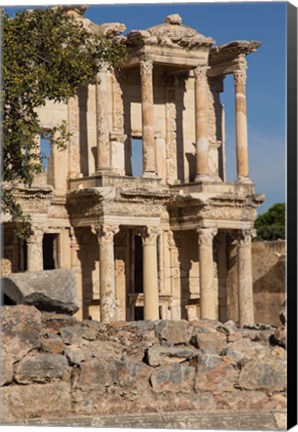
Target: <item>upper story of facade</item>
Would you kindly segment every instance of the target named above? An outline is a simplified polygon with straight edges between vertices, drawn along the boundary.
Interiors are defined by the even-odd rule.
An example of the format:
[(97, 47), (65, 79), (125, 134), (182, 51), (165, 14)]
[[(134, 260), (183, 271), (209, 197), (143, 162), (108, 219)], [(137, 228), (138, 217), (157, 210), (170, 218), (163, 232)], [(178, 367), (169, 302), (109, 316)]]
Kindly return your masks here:
[[(46, 130), (65, 121), (72, 136), (66, 151), (58, 151), (54, 145), (41, 138), (41, 151), (49, 144), (46, 171), (35, 180), (37, 186), (51, 185), (58, 196), (74, 190), (102, 186), (137, 187), (147, 189), (154, 188), (204, 191), (204, 187), (219, 188), (227, 187), (225, 161), (225, 116), (220, 97), (225, 76), (232, 73), (235, 84), (235, 121), (237, 173), (236, 183), (245, 185), (253, 193), (253, 185), (249, 177), (246, 105), (246, 83), (247, 55), (254, 51), (260, 46), (259, 42), (235, 41), (222, 45), (216, 45), (214, 40), (183, 24), (180, 15), (174, 14), (165, 18), (164, 23), (145, 30), (132, 31), (122, 37), (127, 46), (127, 59), (121, 72), (115, 72), (103, 64), (99, 75), (100, 83), (79, 90), (78, 96), (69, 100), (67, 104), (57, 104), (49, 103), (39, 111), (41, 125)], [(95, 25), (78, 14), (77, 18), (82, 20), (94, 31), (109, 32), (118, 36), (125, 31), (125, 26), (118, 23)]]

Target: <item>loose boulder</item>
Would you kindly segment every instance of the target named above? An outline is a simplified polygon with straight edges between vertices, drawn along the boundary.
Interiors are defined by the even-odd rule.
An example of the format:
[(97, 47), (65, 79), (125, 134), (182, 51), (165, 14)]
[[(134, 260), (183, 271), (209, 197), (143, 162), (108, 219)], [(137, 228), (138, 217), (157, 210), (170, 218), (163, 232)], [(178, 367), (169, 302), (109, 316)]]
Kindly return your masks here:
[(77, 297), (76, 290), (75, 275), (72, 269), (57, 269), (35, 272), (13, 273), (6, 277), (2, 278), (2, 293), (15, 304), (23, 304), (32, 305), (40, 310), (50, 312), (63, 313), (72, 315), (79, 310), (79, 303)]

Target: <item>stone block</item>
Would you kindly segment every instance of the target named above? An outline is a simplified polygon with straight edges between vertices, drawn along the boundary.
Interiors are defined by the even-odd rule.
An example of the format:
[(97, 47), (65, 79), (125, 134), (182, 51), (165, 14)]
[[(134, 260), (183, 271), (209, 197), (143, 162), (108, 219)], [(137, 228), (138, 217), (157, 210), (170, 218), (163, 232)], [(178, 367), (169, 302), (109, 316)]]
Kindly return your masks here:
[(45, 311), (70, 314), (71, 315), (78, 311), (80, 305), (77, 296), (76, 284), (74, 271), (70, 269), (56, 269), (37, 272), (14, 273), (2, 279), (2, 291), (16, 304), (24, 304), (36, 306), (37, 309)]
[(194, 382), (195, 376), (195, 368), (179, 364), (174, 364), (160, 368), (156, 371), (151, 374), (150, 381), (154, 391), (157, 393), (165, 392), (178, 393), (189, 393), (193, 391)]
[(234, 390), (234, 386), (237, 381), (238, 376), (239, 372), (238, 372), (230, 365), (224, 364), (222, 361), (222, 364), (219, 364), (213, 367), (207, 367), (202, 364), (199, 365), (197, 371), (195, 385), (195, 389), (197, 392), (204, 391), (210, 391), (214, 393), (231, 392)]
[(171, 363), (180, 363), (197, 355), (198, 355), (199, 351), (191, 347), (170, 347), (158, 346), (154, 346), (149, 348), (146, 352), (146, 356), (149, 366), (156, 366), (165, 365)]
[(142, 363), (137, 363), (131, 362), (128, 357), (127, 359), (115, 362), (117, 373), (117, 383), (122, 387), (128, 389), (130, 388), (135, 389), (139, 389), (143, 392), (149, 384), (149, 379), (151, 371), (150, 367)]
[(113, 385), (117, 378), (117, 369), (114, 361), (103, 359), (93, 359), (81, 363), (80, 367), (80, 371), (76, 377), (73, 384), (73, 388), (83, 390), (84, 392), (95, 391), (99, 393), (104, 393), (106, 388)]
[(210, 333), (197, 333), (193, 336), (192, 340), (192, 344), (197, 348), (209, 353), (217, 353), (219, 354), (226, 346), (227, 348), (226, 338), (223, 334), (218, 332), (212, 333), (208, 332)]
[(268, 357), (258, 358), (249, 361), (242, 367), (238, 381), (240, 388), (248, 390), (259, 390), (275, 392), (284, 391), (287, 385), (286, 378), (286, 363), (279, 359), (266, 356)]
[(60, 329), (60, 334), (65, 344), (69, 345), (77, 343), (81, 340), (83, 339), (92, 341), (96, 339), (97, 333), (98, 333), (96, 328), (88, 327), (82, 326), (84, 325), (76, 324), (78, 325), (64, 327)]
[(15, 372), (15, 379), (19, 384), (42, 383), (46, 383), (53, 379), (58, 379), (65, 380), (70, 378), (70, 369), (67, 360), (63, 355), (58, 354), (36, 353), (34, 354), (30, 354), (23, 359), (17, 366)]
[(157, 337), (162, 341), (160, 342), (166, 342), (166, 343), (175, 345), (188, 343), (190, 339), (190, 331), (187, 322), (179, 321), (161, 321), (156, 325), (155, 329), (155, 333)]
[(0, 424), (7, 423), (19, 422), (38, 417), (43, 418), (56, 416), (55, 417), (65, 418), (71, 411), (71, 388), (69, 383), (61, 382), (56, 383), (42, 384), (33, 384), (29, 386), (24, 385), (14, 386), (8, 386), (2, 387), (0, 393), (1, 403)]
[(236, 365), (242, 362), (258, 356), (266, 355), (269, 351), (269, 347), (266, 346), (258, 342), (254, 342), (247, 338), (241, 338), (234, 342), (229, 345), (228, 348), (224, 349), (222, 353), (224, 357), (224, 361), (231, 364)]
[(41, 343), (40, 339), (41, 325), (41, 313), (34, 307), (22, 305), (16, 306), (5, 306), (1, 308), (1, 339), (7, 355), (12, 357), (14, 362), (23, 358), (29, 351), (39, 348)]

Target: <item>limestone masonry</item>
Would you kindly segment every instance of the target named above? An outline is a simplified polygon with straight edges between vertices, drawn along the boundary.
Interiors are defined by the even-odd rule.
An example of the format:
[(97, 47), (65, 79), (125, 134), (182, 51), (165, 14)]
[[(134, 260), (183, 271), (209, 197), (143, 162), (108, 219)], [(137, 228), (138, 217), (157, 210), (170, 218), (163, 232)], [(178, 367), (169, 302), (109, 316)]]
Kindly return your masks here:
[[(64, 269), (72, 270), (79, 307), (76, 317), (80, 319), (92, 318), (104, 322), (146, 320), (210, 319), (225, 322), (231, 319), (241, 325), (254, 322), (253, 284), (251, 242), (257, 207), (263, 202), (264, 196), (255, 192), (255, 186), (249, 175), (246, 106), (246, 83), (247, 55), (257, 50), (261, 43), (253, 41), (235, 41), (217, 46), (211, 37), (206, 37), (184, 24), (178, 14), (166, 17), (163, 23), (145, 30), (132, 31), (124, 36), (125, 26), (119, 23), (97, 25), (82, 17), (82, 8), (68, 10), (92, 31), (112, 34), (123, 39), (127, 45), (128, 56), (122, 72), (115, 72), (103, 64), (99, 75), (100, 83), (80, 90), (67, 104), (49, 103), (38, 111), (44, 131), (65, 121), (72, 135), (66, 151), (58, 151), (53, 142), (45, 173), (38, 175), (30, 189), (20, 187), (15, 194), (24, 211), (31, 214), (31, 236), (25, 241), (19, 239), (8, 216), (4, 218), (4, 274)], [(237, 177), (233, 183), (226, 182), (225, 153), (225, 116), (220, 97), (225, 77), (230, 74), (234, 77), (235, 94)], [(192, 367), (184, 369), (175, 362), (173, 366), (180, 378), (182, 387), (194, 374)], [(164, 385), (160, 375), (151, 376), (151, 384), (157, 389)], [(159, 362), (164, 353), (149, 351), (149, 362)], [(57, 353), (61, 374), (69, 370)], [(36, 138), (42, 150), (46, 137), (42, 136)], [(279, 296), (275, 307), (279, 312), (283, 298)], [(264, 303), (259, 292), (259, 304)]]
[[(285, 316), (281, 315), (282, 324), (277, 328), (267, 325), (253, 325), (240, 329), (231, 320), (223, 324), (216, 320), (176, 321), (148, 321), (103, 323), (90, 320), (80, 321), (68, 315), (42, 313), (32, 306), (19, 305), (1, 307), (1, 337), (4, 347), (1, 352), (0, 424), (33, 424), (88, 425), (104, 426), (103, 416), (111, 415), (116, 427), (123, 427), (129, 424), (128, 414), (140, 414), (130, 420), (134, 427), (146, 426), (147, 413), (158, 414), (162, 418), (150, 425), (164, 427), (170, 422), (175, 427), (186, 428), (189, 420), (200, 413), (206, 416), (203, 429), (211, 428), (245, 430), (266, 430), (286, 429), (286, 383)], [(180, 423), (173, 423), (178, 411), (184, 413), (179, 419)], [(198, 430), (198, 421), (190, 427)]]

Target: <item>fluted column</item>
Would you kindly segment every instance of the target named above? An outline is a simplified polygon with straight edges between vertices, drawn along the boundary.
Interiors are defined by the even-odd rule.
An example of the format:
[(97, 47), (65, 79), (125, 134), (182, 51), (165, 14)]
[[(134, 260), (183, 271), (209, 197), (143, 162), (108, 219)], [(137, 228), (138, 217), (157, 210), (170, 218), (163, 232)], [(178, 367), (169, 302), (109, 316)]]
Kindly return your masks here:
[(237, 173), (238, 181), (247, 182), (251, 182), (249, 178), (248, 157), (248, 148), (247, 125), (246, 102), (246, 70), (243, 65), (243, 67), (234, 73), (235, 91), (235, 108), (236, 136), (236, 149), (237, 169)]
[(156, 176), (155, 146), (154, 137), (154, 116), (153, 93), (153, 65), (152, 61), (146, 60), (141, 60), (140, 63), (141, 90), (142, 104), (142, 123), (143, 167), (143, 176), (152, 177)]
[(95, 227), (99, 246), (100, 274), (100, 319), (104, 322), (110, 322), (116, 320), (116, 305), (115, 274), (114, 251), (114, 236), (119, 230), (119, 225), (101, 225)]
[(160, 233), (158, 227), (152, 226), (148, 226), (142, 231), (143, 251), (143, 281), (144, 303), (144, 320), (159, 320), (159, 303), (158, 280), (157, 248), (157, 238)]
[(254, 323), (254, 315), (253, 292), (252, 267), (251, 244), (251, 240), (253, 231), (249, 230), (242, 230), (237, 232), (238, 250), (238, 290), (239, 312), (239, 322), (242, 327), (245, 324), (250, 324)]
[(203, 181), (209, 179), (208, 160), (209, 141), (208, 136), (208, 89), (207, 74), (208, 66), (199, 66), (194, 69), (195, 81), (195, 125), (196, 147), (196, 176), (195, 181)]
[(43, 271), (43, 238), (44, 232), (43, 228), (33, 227), (31, 233), (27, 239), (27, 271), (35, 272), (38, 271)]
[(97, 133), (97, 152), (96, 171), (99, 173), (103, 173), (109, 171), (111, 167), (111, 162), (109, 132), (109, 127), (107, 111), (107, 105), (109, 96), (108, 93), (108, 64), (103, 63), (100, 71), (98, 75), (99, 81), (96, 85), (96, 111)]
[(217, 232), (217, 229), (213, 228), (200, 228), (196, 231), (198, 232), (199, 256), (200, 298), (200, 319), (218, 319), (218, 286), (215, 286), (214, 281), (213, 247), (213, 239)]

